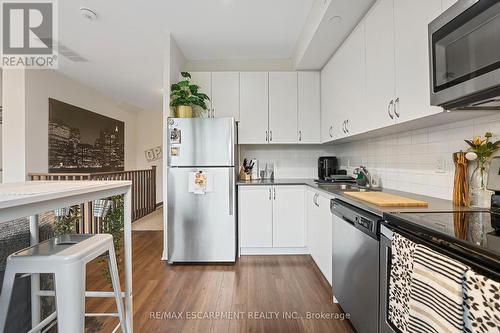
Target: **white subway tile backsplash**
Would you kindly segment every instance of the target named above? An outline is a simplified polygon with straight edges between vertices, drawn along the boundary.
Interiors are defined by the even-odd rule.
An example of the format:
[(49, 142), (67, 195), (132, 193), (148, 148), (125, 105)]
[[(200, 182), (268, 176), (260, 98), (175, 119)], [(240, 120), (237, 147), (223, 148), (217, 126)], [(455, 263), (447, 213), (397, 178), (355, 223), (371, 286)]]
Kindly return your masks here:
[(248, 145), (240, 146), (240, 156), (275, 162), (275, 178), (317, 178), (317, 160), (318, 156), (331, 155), (338, 157), (342, 168), (347, 169), (350, 174), (358, 165), (365, 165), (372, 173), (381, 177), (381, 181), (384, 187), (392, 189), (417, 193), (451, 200), (453, 187), (454, 167), (452, 153), (469, 148), (463, 139), (469, 139), (476, 135), (483, 135), (487, 131), (492, 131), (495, 140), (500, 139), (500, 113), (490, 116), (411, 131), (404, 132), (377, 138), (336, 145), (306, 145), (302, 146), (274, 145)]

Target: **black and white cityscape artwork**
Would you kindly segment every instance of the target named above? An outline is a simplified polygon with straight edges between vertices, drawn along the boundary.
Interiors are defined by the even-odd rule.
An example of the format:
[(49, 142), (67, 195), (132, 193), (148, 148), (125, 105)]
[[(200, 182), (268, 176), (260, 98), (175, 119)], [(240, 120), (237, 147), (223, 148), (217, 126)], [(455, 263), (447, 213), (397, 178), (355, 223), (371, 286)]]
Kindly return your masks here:
[(124, 122), (111, 118), (53, 99), (49, 99), (49, 173), (64, 172), (78, 173), (83, 172), (97, 172), (124, 171)]

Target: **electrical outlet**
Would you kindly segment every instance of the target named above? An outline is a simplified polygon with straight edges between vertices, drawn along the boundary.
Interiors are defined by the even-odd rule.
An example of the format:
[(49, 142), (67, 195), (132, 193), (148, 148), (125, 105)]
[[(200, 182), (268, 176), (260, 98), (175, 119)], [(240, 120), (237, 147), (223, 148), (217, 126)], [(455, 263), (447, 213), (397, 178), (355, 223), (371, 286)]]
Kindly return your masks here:
[(436, 162), (436, 173), (445, 173), (446, 171), (446, 160), (443, 158), (438, 158)]

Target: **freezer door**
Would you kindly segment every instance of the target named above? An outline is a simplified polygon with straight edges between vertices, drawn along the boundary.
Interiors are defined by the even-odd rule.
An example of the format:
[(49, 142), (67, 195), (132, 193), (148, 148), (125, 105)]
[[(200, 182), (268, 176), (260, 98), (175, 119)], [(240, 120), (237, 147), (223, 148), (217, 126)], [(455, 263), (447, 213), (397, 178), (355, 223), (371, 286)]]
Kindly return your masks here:
[(201, 166), (235, 166), (235, 136), (236, 128), (234, 118), (169, 118), (168, 123), (168, 134), (167, 138), (168, 146), (167, 150), (168, 160), (168, 166), (182, 166), (186, 167)]
[[(168, 212), (169, 262), (234, 262), (236, 255), (236, 231), (235, 168), (168, 168)], [(198, 194), (193, 192), (193, 175), (201, 171), (206, 178), (206, 191)]]

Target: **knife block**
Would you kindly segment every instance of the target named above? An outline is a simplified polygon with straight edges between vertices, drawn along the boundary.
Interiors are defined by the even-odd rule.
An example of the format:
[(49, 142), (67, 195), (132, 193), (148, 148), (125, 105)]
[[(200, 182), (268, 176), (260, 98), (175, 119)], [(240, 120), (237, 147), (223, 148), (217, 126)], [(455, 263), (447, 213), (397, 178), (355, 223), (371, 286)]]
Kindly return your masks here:
[(243, 168), (240, 168), (240, 171), (239, 176), (240, 180), (246, 181), (250, 181), (251, 179), (251, 175), (250, 175), (246, 173), (245, 173)]

